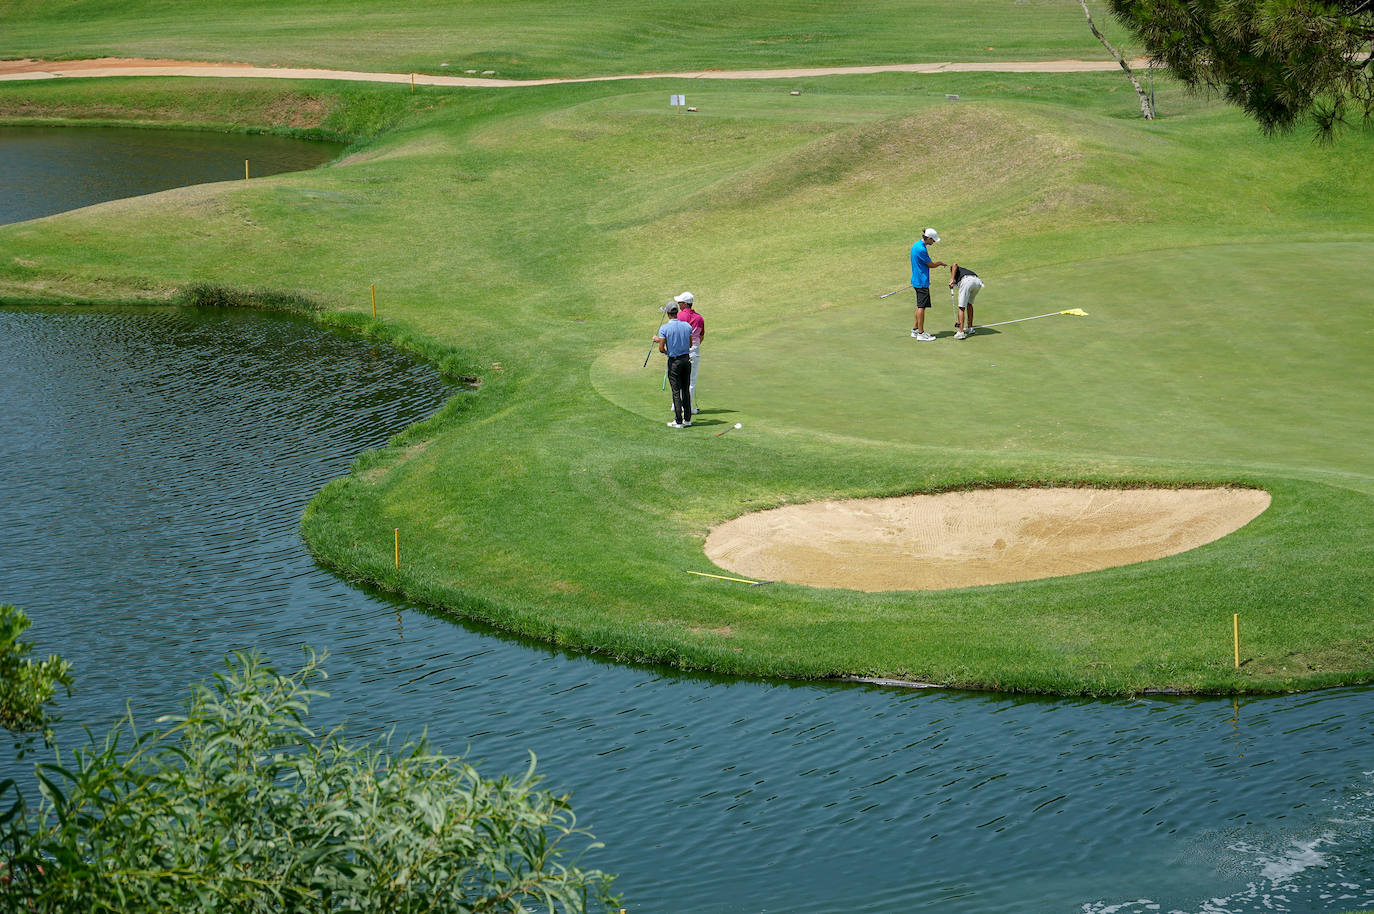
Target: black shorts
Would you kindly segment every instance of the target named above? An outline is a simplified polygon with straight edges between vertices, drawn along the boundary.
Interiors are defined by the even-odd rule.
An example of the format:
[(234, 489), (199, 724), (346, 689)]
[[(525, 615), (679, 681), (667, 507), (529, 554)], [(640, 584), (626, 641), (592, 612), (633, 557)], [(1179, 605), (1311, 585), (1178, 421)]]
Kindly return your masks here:
[(926, 309), (931, 307), (931, 301), (929, 287), (915, 289), (916, 297), (916, 309)]

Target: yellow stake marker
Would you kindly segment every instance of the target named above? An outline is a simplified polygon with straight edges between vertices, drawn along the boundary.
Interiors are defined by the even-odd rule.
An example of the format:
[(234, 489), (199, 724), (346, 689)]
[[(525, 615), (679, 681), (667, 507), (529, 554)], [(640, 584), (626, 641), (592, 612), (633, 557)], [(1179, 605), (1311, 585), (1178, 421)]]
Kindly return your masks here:
[(370, 285), (372, 308), (372, 315), (375, 320), (377, 315), (376, 308), (376, 303), (375, 284)]
[(694, 571), (686, 570), (686, 573), (694, 575), (724, 580), (745, 583), (756, 586), (767, 582), (756, 581), (752, 580), (734, 577), (730, 577)]
[(399, 553), (399, 528), (395, 528), (395, 565), (398, 570), (400, 566)]
[(414, 73), (410, 74), (411, 93), (413, 94), (415, 88)]
[(249, 160), (245, 158), (245, 164), (244, 162), (245, 167), (244, 172), (245, 170), (245, 180), (249, 180)]
[(1238, 629), (1238, 613), (1233, 614), (1233, 630), (1234, 660), (1235, 668), (1239, 669), (1240, 663), (1239, 638)]

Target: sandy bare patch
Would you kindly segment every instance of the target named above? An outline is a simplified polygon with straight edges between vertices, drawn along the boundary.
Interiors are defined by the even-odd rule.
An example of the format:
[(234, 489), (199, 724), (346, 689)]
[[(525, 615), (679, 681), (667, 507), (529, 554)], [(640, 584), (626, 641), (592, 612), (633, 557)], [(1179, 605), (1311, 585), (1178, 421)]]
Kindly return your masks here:
[(870, 591), (947, 589), (1068, 575), (1163, 557), (1196, 548), (1237, 530), (1263, 512), (1272, 500), (1266, 491), (1247, 489), (1126, 489), (1052, 488), (1048, 489), (992, 489), (897, 498), (815, 502), (759, 512), (716, 526), (706, 539), (705, 552), (718, 566), (751, 578)]
[[(177, 76), (339, 80), (399, 83), (411, 81), (418, 85), (478, 87), (513, 87), (586, 82), (672, 78), (685, 79), (789, 79), (820, 76), (898, 72), (925, 74), (948, 72), (1065, 73), (1111, 71), (1119, 67), (1115, 61), (1093, 60), (938, 62), (861, 66), (748, 70), (707, 70), (519, 80), (422, 74), (366, 72), (311, 68), (267, 67), (236, 63), (223, 63), (134, 58), (101, 58), (87, 60), (53, 61), (31, 59), (0, 61), (0, 80), (46, 78), (118, 76)], [(1146, 60), (1132, 61), (1133, 65), (1144, 69)]]

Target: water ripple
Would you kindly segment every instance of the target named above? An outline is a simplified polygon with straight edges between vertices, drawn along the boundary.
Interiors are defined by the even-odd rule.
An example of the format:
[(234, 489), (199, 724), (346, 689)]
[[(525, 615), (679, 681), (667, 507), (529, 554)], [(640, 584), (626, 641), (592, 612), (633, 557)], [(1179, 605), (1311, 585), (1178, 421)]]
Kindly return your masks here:
[(8, 531), (0, 597), (29, 611), (40, 651), (58, 650), (75, 663), (79, 692), (65, 707), (68, 740), (81, 723), (99, 727), (130, 703), (144, 718), (171, 709), (188, 683), (214, 673), (225, 650), (257, 646), (285, 666), (305, 643), (330, 651), (330, 697), (317, 707), (324, 720), (347, 719), (354, 735), (427, 733), (439, 749), (465, 753), (490, 773), (522, 769), (532, 749), (552, 789), (572, 792), (579, 815), (608, 845), (591, 862), (617, 872), (631, 911), (758, 912), (1019, 911), (1144, 912), (1340, 911), (1373, 905), (1374, 691), (1357, 689), (1259, 699), (1045, 700), (835, 684), (754, 682), (614, 664), (504, 637), (348, 587), (313, 564), (296, 529), (305, 502), (359, 453), (437, 407), (451, 393), (428, 368), (370, 344), (271, 316), (167, 310), (150, 313), (0, 311), (0, 466), (0, 528)]

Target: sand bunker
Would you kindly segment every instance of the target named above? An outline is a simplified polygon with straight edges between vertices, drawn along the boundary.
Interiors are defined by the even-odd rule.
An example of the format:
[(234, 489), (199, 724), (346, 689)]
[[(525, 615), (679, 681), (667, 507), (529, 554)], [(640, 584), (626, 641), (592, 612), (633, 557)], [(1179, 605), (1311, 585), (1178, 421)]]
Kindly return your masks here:
[(794, 505), (743, 516), (714, 528), (706, 540), (705, 553), (722, 568), (758, 579), (870, 591), (947, 589), (1068, 575), (1163, 557), (1201, 546), (1237, 530), (1263, 512), (1272, 501), (1266, 491), (1246, 489), (1122, 489), (1056, 488), (1048, 489), (992, 489), (897, 498), (831, 501)]

